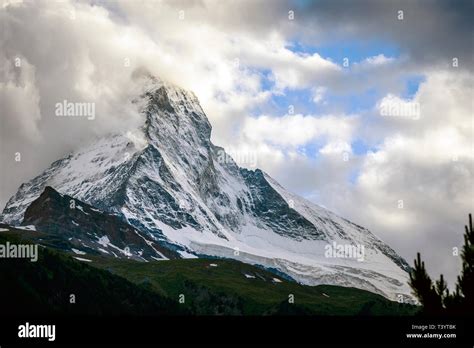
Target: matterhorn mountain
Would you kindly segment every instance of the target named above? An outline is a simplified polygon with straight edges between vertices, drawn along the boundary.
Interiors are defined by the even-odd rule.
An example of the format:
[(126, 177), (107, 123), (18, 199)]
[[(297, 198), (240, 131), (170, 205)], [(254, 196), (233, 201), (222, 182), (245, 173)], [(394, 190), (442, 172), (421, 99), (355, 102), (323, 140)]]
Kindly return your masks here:
[[(412, 298), (407, 284), (409, 267), (403, 258), (369, 231), (317, 205), (287, 191), (266, 173), (259, 169), (250, 170), (239, 167), (224, 150), (211, 142), (211, 126), (195, 94), (155, 78), (147, 78), (142, 91), (134, 102), (144, 117), (143, 127), (125, 133), (107, 136), (55, 162), (41, 174), (30, 181), (21, 185), (17, 192), (8, 202), (1, 216), (1, 221), (13, 226), (34, 225), (37, 229), (61, 235), (68, 241), (77, 241), (74, 249), (79, 253), (92, 251), (113, 257), (126, 257), (144, 261), (207, 256), (237, 259), (243, 262), (258, 265), (307, 285), (327, 284), (359, 288), (380, 294), (392, 300)], [(327, 251), (348, 245), (364, 252), (358, 258)], [(68, 203), (72, 201), (75, 211), (71, 212)]]

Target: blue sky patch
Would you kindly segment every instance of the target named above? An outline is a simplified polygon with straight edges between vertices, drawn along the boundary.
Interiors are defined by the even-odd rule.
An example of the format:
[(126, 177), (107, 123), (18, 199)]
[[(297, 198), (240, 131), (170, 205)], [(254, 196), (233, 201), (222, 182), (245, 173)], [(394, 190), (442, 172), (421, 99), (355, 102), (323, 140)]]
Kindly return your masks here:
[(291, 42), (286, 48), (296, 53), (312, 55), (316, 53), (322, 57), (340, 65), (342, 65), (344, 58), (348, 58), (350, 64), (362, 61), (368, 58), (382, 54), (387, 57), (398, 58), (400, 55), (400, 49), (395, 45), (386, 41), (376, 40), (354, 40), (350, 41), (343, 41), (329, 42), (325, 44), (317, 46), (309, 46), (296, 41)]
[(408, 99), (412, 99), (418, 90), (421, 83), (425, 82), (426, 79), (424, 75), (415, 75), (407, 78), (406, 79), (406, 83), (405, 81), (406, 88), (403, 94), (402, 95), (403, 98)]

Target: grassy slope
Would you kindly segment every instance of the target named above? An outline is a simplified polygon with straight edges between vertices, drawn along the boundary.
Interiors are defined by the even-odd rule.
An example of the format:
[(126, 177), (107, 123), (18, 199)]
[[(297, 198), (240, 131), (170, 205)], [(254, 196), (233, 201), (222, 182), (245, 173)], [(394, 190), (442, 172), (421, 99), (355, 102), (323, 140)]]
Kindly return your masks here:
[[(184, 294), (188, 308), (199, 309), (199, 302), (206, 298), (206, 289), (211, 292), (219, 298), (224, 297), (231, 299), (236, 311), (241, 311), (246, 314), (270, 314), (278, 312), (284, 313), (292, 312), (292, 307), (287, 305), (290, 294), (294, 295), (294, 301), (297, 312), (304, 312), (319, 315), (351, 315), (364, 314), (387, 315), (401, 315), (413, 313), (414, 307), (401, 305), (397, 303), (389, 301), (381, 296), (363, 290), (326, 285), (313, 286), (306, 286), (284, 279), (257, 267), (232, 260), (185, 259), (145, 263), (107, 258), (95, 258), (92, 264), (124, 277), (137, 284), (144, 285), (151, 289), (174, 299), (178, 299), (180, 294)], [(247, 278), (245, 274), (254, 276), (256, 278)], [(275, 282), (272, 278), (278, 278), (281, 282)], [(211, 264), (218, 265), (214, 268)]]
[[(289, 314), (338, 315), (405, 315), (414, 313), (415, 307), (389, 301), (381, 296), (363, 290), (325, 285), (310, 287), (286, 280), (260, 268), (233, 260), (215, 259), (184, 259), (144, 263), (135, 261), (86, 255), (81, 257), (92, 259), (92, 263), (79, 262), (62, 253), (54, 251), (40, 252), (41, 258), (36, 264), (25, 260), (8, 260), (0, 259), (0, 282), (7, 285), (15, 296), (15, 301), (36, 301), (43, 306), (51, 304), (60, 311), (71, 306), (64, 302), (70, 293), (81, 294), (77, 297), (92, 305), (100, 303), (91, 313), (118, 312), (144, 314), (176, 313), (180, 310), (196, 314), (227, 314), (234, 315)], [(0, 232), (0, 243), (20, 238), (31, 237), (39, 232), (20, 231), (16, 233)], [(185, 295), (185, 303), (175, 307), (181, 293)], [(290, 294), (294, 295), (295, 303), (290, 305), (287, 300)], [(246, 279), (245, 274), (256, 277)], [(54, 285), (55, 291), (49, 290)], [(275, 283), (274, 278), (281, 280)]]
[[(39, 248), (39, 257), (37, 262), (32, 262), (28, 259), (0, 259), (0, 317), (9, 317), (75, 315), (156, 315), (172, 313), (177, 314), (185, 314), (185, 309), (180, 307), (178, 303), (157, 293), (136, 285), (120, 277), (78, 261), (65, 254), (49, 249)], [(15, 235), (0, 232), (0, 244), (10, 243), (27, 244), (25, 240)], [(70, 303), (70, 294), (75, 294), (75, 304)]]

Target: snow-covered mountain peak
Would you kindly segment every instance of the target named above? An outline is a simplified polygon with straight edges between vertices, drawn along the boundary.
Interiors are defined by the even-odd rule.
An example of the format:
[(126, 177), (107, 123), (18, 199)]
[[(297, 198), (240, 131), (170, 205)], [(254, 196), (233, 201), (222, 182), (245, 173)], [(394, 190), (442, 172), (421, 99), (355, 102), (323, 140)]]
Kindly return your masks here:
[(145, 130), (148, 133), (150, 129), (164, 126), (168, 128), (172, 126), (178, 136), (190, 128), (197, 128), (204, 133), (200, 134), (209, 140), (211, 132), (211, 126), (195, 94), (191, 91), (186, 90), (169, 82), (160, 79), (154, 76), (148, 75), (140, 78), (140, 82), (141, 86), (139, 96), (133, 101), (140, 106), (140, 112), (146, 116)]
[[(394, 299), (399, 295), (410, 297), (406, 262), (388, 246), (366, 229), (287, 191), (273, 179), (262, 171), (239, 168), (225, 151), (211, 143), (211, 126), (195, 95), (157, 78), (149, 77), (144, 80), (141, 92), (135, 101), (145, 117), (144, 125), (139, 129), (106, 137), (55, 162), (40, 175), (20, 187), (18, 191), (9, 201), (2, 214), (2, 221), (12, 224), (20, 224), (27, 208), (49, 185), (62, 194), (68, 195), (108, 213), (114, 214), (130, 224), (146, 237), (185, 256), (193, 255), (208, 255), (232, 258), (278, 270), (305, 284), (331, 284), (356, 287), (375, 292)], [(333, 242), (343, 246), (365, 246), (364, 263), (354, 259), (325, 256), (325, 248)]]
[(172, 137), (184, 139), (189, 143), (194, 143), (203, 146), (209, 147), (210, 143), (211, 130), (211, 126), (197, 99), (193, 94), (182, 89), (168, 84), (163, 85), (150, 89), (141, 96), (146, 99), (146, 107), (141, 111), (146, 115), (145, 129), (145, 133), (150, 140), (163, 141), (165, 137)]

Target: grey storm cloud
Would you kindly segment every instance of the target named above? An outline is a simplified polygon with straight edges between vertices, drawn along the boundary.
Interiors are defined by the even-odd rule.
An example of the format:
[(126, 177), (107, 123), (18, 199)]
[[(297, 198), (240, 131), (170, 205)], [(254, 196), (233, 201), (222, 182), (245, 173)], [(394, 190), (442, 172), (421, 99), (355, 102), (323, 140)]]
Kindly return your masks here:
[[(266, 34), (276, 31), (284, 33), (287, 37), (301, 40), (309, 44), (315, 45), (338, 41), (381, 39), (391, 42), (400, 47), (401, 51), (410, 55), (414, 64), (448, 64), (454, 56), (460, 59), (462, 65), (467, 66), (473, 62), (472, 45), (474, 2), (467, 0), (452, 1), (432, 0), (403, 0), (391, 1), (369, 0), (320, 0), (316, 1), (306, 0), (277, 0), (269, 2), (264, 0), (216, 1), (184, 1), (163, 2), (177, 10), (189, 11), (188, 19), (197, 23), (204, 22), (227, 31), (243, 31)], [(119, 13), (132, 6), (124, 1), (113, 5)], [(289, 10), (294, 12), (294, 20), (288, 21)], [(399, 20), (399, 11), (403, 11), (403, 20)], [(113, 6), (103, 2), (104, 6)]]
[[(472, 34), (474, 27), (472, 19), (474, 12), (474, 3), (468, 0), (454, 1), (428, 0), (416, 0), (386, 1), (368, 0), (352, 1), (348, 0), (328, 1), (296, 1), (297, 15), (306, 31), (294, 31), (298, 33), (306, 33), (302, 36), (309, 42), (316, 40), (323, 42), (334, 40), (349, 40), (364, 38), (363, 40), (380, 39), (395, 43), (403, 52), (411, 56), (411, 62), (417, 66), (424, 65), (440, 64), (445, 66), (450, 64), (453, 57), (457, 57), (464, 67), (472, 66), (473, 60), (473, 43)], [(403, 19), (399, 20), (399, 11), (402, 11)], [(328, 36), (328, 27), (332, 35)]]

